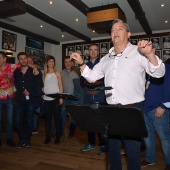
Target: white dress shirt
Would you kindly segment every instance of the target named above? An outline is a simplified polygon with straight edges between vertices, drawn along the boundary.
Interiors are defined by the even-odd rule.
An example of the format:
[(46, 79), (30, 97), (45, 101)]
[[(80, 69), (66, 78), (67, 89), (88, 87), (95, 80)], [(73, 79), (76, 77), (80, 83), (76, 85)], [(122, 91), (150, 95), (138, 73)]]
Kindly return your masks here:
[[(107, 103), (110, 104), (121, 104), (123, 105), (136, 103), (140, 102), (144, 100), (145, 84), (145, 71), (150, 75), (154, 77), (161, 77), (164, 75), (165, 71), (165, 67), (161, 60), (157, 57), (158, 62), (158, 66), (155, 66), (149, 62), (149, 60), (138, 52), (138, 47), (129, 43), (127, 46), (120, 55), (113, 57), (113, 55), (115, 55), (114, 51), (114, 47), (109, 50), (109, 54), (105, 55), (100, 61), (91, 71), (87, 65), (85, 68), (83, 72), (81, 73), (83, 77), (84, 77), (90, 82), (95, 82), (95, 81), (104, 77), (106, 87), (110, 86), (114, 89), (105, 91)], [(114, 58), (109, 58), (112, 57)]]

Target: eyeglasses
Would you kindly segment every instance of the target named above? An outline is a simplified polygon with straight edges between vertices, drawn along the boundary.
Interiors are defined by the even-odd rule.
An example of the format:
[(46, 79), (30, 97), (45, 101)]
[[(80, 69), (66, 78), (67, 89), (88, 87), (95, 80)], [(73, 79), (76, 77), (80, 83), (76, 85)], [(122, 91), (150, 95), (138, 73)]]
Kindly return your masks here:
[(116, 58), (114, 57), (121, 57), (122, 56), (125, 49), (119, 53), (114, 55), (111, 54), (114, 50), (114, 48), (111, 52), (111, 53), (109, 53), (109, 58), (114, 59)]

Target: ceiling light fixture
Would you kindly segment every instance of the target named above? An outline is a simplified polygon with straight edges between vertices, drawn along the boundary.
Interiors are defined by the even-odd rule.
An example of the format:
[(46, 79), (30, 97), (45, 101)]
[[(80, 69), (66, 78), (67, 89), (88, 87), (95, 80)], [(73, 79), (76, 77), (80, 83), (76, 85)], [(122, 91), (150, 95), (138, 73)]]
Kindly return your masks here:
[(168, 23), (167, 19), (165, 22), (166, 23)]
[(43, 28), (43, 25), (40, 25), (41, 28)]
[(76, 18), (76, 22), (80, 21), (78, 20), (80, 19)]
[(94, 32), (95, 32), (95, 30), (91, 31)]
[(161, 7), (164, 7), (165, 5), (166, 4), (161, 4)]
[(53, 3), (53, 1), (49, 1), (49, 4), (52, 5)]
[(64, 38), (64, 35), (62, 35), (62, 38)]

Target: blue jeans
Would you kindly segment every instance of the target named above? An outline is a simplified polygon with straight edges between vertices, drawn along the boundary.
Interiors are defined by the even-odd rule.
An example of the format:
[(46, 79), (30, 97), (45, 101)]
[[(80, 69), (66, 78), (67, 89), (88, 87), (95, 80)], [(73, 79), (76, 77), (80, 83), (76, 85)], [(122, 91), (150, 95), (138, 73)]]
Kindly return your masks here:
[[(95, 102), (97, 102), (102, 105), (106, 105), (106, 100), (105, 93), (102, 91), (98, 92), (97, 94), (93, 94), (95, 95), (85, 93), (84, 98), (84, 104), (87, 105), (91, 105)], [(95, 143), (95, 133), (91, 132), (88, 132), (88, 143), (93, 144), (91, 145), (95, 145), (96, 141)], [(98, 138), (99, 140), (99, 144), (100, 146), (104, 145), (104, 140), (102, 139), (102, 135), (99, 133), (97, 133)]]
[[(76, 105), (77, 103), (77, 101), (75, 100), (66, 99), (66, 101), (65, 99), (62, 105), (61, 114), (62, 123), (61, 130), (61, 134), (63, 134), (66, 124), (66, 120), (67, 112), (68, 114), (66, 107), (65, 109), (65, 105)], [(74, 132), (75, 128), (75, 122), (71, 117), (70, 130), (70, 131)]]
[(3, 113), (3, 109), (5, 109), (6, 119), (6, 133), (7, 139), (8, 139), (12, 138), (13, 130), (13, 110), (14, 102), (14, 98), (8, 98), (5, 100), (0, 100), (0, 139), (2, 139), (2, 125)]
[(148, 137), (143, 140), (145, 140), (146, 148), (146, 159), (147, 161), (152, 163), (156, 161), (156, 132), (157, 132), (161, 141), (162, 148), (164, 155), (165, 163), (166, 165), (170, 165), (170, 139), (169, 122), (169, 111), (167, 110), (166, 109), (162, 117), (163, 118), (156, 118), (155, 115), (155, 110), (152, 110), (152, 111), (145, 113), (144, 112), (144, 117), (148, 133)]
[[(141, 138), (136, 137), (132, 137), (124, 136), (124, 145), (127, 158), (127, 170), (141, 170), (141, 160), (140, 155), (141, 157), (140, 150), (141, 142)], [(121, 157), (120, 150), (122, 137), (120, 136), (110, 136), (109, 141), (109, 156), (110, 166), (110, 170), (122, 170)], [(139, 102), (141, 103), (136, 103), (131, 106), (137, 108), (143, 110), (143, 102)]]
[[(22, 102), (16, 102), (16, 124), (17, 132), (19, 137), (19, 141), (22, 142), (30, 142), (32, 133), (33, 119), (33, 115), (34, 115), (33, 111), (33, 107), (31, 101), (31, 100), (26, 101)], [(24, 123), (26, 123), (26, 126), (25, 126), (24, 127)], [(26, 127), (26, 129), (24, 128)], [(25, 134), (26, 132), (26, 136)]]

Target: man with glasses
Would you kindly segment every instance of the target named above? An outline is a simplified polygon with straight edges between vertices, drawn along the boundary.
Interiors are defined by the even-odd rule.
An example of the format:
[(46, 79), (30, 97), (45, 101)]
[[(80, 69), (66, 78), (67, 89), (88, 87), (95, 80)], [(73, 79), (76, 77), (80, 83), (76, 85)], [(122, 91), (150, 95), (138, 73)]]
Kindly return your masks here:
[[(161, 60), (155, 55), (152, 49), (152, 42), (147, 41), (145, 40), (139, 41), (137, 46), (130, 43), (129, 39), (131, 35), (130, 30), (128, 25), (121, 20), (115, 19), (112, 24), (111, 32), (111, 36), (114, 47), (109, 50), (109, 54), (106, 54), (95, 67), (91, 70), (83, 61), (80, 55), (76, 53), (71, 54), (70, 58), (75, 60), (79, 64), (81, 71), (82, 76), (90, 82), (94, 82), (99, 79), (105, 77), (105, 86), (111, 86), (113, 89), (105, 91), (106, 96), (106, 100), (109, 105), (118, 106), (116, 105), (123, 106), (134, 107), (142, 109), (144, 99), (145, 85), (145, 72), (154, 77), (162, 77), (165, 72), (165, 67)], [(140, 149), (140, 144), (141, 146), (140, 138), (136, 138), (125, 136), (124, 137), (125, 150), (127, 157), (128, 170), (141, 170)], [(122, 169), (120, 152), (121, 138), (120, 136), (114, 136), (109, 139), (109, 150), (110, 170), (120, 170)]]

